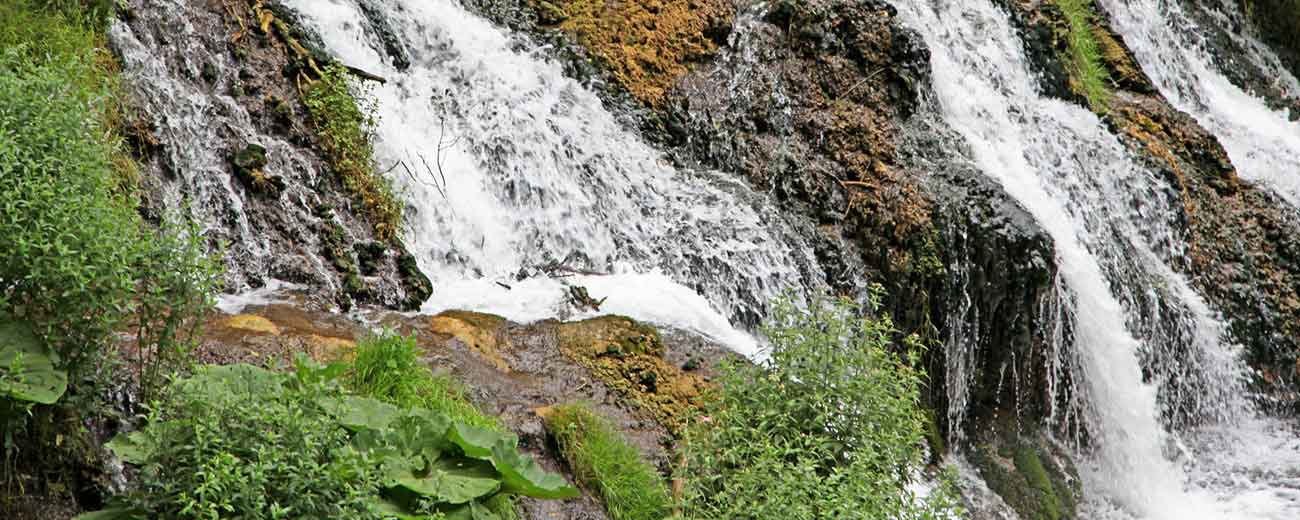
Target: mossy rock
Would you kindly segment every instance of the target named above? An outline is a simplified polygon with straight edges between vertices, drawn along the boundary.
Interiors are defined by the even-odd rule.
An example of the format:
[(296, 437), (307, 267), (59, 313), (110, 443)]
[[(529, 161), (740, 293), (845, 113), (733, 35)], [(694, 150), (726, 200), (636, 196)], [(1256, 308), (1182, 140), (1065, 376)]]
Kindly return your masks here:
[(674, 434), (680, 433), (689, 415), (699, 404), (702, 389), (708, 385), (699, 376), (688, 373), (664, 359), (664, 348), (657, 332), (654, 328), (621, 316), (606, 316), (583, 321), (557, 324), (557, 335), (560, 348), (567, 356), (588, 369), (606, 385), (651, 413), (659, 423)]
[(1078, 477), (1067, 455), (1048, 441), (1036, 435), (1022, 437), (1007, 437), (978, 444), (967, 452), (968, 459), (977, 469), (989, 488), (996, 493), (1024, 520), (1071, 520), (1076, 518), (1077, 507), (1081, 494)]

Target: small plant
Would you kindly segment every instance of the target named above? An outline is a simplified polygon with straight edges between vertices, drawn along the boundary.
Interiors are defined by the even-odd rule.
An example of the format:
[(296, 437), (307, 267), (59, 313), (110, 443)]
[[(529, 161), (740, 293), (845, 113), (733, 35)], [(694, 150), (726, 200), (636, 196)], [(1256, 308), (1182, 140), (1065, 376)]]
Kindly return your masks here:
[(140, 467), (136, 490), (115, 500), (108, 509), (79, 517), (84, 519), (189, 518), (238, 518), (250, 520), (290, 518), (418, 519), (451, 518), (490, 520), (501, 519), (485, 503), (502, 494), (555, 499), (578, 495), (561, 477), (547, 473), (518, 452), (516, 437), (458, 423), (439, 413), (420, 408), (402, 409), (381, 401), (347, 394), (336, 379), (340, 367), (320, 367), (300, 358), (297, 373), (282, 374), (246, 365), (204, 367), (190, 378), (174, 382), (164, 403), (156, 404), (145, 429), (114, 439), (108, 447), (126, 461)]
[(386, 241), (396, 237), (402, 218), (402, 207), (394, 193), (390, 182), (374, 169), (373, 129), (375, 125), (374, 106), (365, 94), (354, 95), (347, 70), (337, 65), (326, 68), (322, 77), (306, 88), (303, 98), (328, 160), (345, 187), (362, 205), (379, 238)]
[(571, 404), (555, 407), (546, 413), (545, 420), (548, 429), (554, 436), (564, 458), (572, 468), (578, 482), (598, 493), (604, 501), (607, 512), (612, 520), (659, 520), (667, 517), (671, 502), (664, 480), (651, 465), (641, 458), (639, 450), (628, 442), (606, 418), (602, 417), (585, 404)]
[[(915, 368), (921, 347), (914, 339), (901, 346), (893, 344), (894, 331), (889, 318), (863, 319), (862, 309), (848, 302), (813, 302), (805, 311), (785, 302), (776, 304), (772, 323), (764, 331), (771, 344), (771, 361), (765, 366), (731, 363), (723, 366), (717, 394), (700, 419), (688, 431), (680, 474), (684, 481), (683, 512), (690, 519), (804, 519), (827, 518), (864, 519), (926, 519), (946, 517), (953, 511), (950, 492), (942, 488), (927, 497), (917, 496), (907, 485), (922, 473), (925, 463), (925, 416), (920, 406), (920, 389), (925, 375)], [(868, 312), (878, 312), (878, 304), (873, 303)]]
[(1072, 88), (1079, 94), (1085, 97), (1094, 111), (1103, 112), (1107, 110), (1110, 94), (1109, 84), (1111, 80), (1109, 72), (1102, 59), (1100, 47), (1094, 32), (1094, 9), (1092, 0), (1057, 0), (1058, 5), (1063, 13), (1069, 25), (1068, 40)]
[(197, 225), (190, 221), (185, 227), (175, 218), (169, 216), (152, 241), (144, 241), (136, 268), (138, 275), (136, 295), (137, 380), (146, 401), (157, 397), (166, 377), (187, 367), (200, 330), (203, 316), (215, 303), (215, 294), (220, 290), (222, 269), (215, 256), (209, 255)]

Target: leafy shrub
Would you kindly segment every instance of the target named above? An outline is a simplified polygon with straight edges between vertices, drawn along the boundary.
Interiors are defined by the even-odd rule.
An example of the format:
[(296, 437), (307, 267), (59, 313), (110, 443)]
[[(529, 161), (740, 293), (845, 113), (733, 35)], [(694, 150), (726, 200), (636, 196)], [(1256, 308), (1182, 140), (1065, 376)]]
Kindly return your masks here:
[(134, 270), (137, 277), (135, 296), (137, 352), (136, 369), (143, 400), (156, 398), (166, 376), (184, 369), (197, 342), (204, 313), (215, 304), (215, 296), (222, 284), (222, 270), (216, 256), (209, 255), (198, 226), (193, 221), (184, 226), (176, 217), (168, 217), (155, 235), (139, 250)]
[(239, 518), (243, 519), (306, 518), (456, 518), (490, 520), (501, 518), (483, 504), (499, 494), (554, 498), (575, 497), (578, 492), (557, 475), (548, 474), (518, 452), (516, 437), (453, 422), (443, 414), (420, 408), (404, 409), (373, 399), (346, 394), (336, 379), (339, 366), (319, 367), (301, 360), (296, 374), (281, 374), (246, 365), (204, 367), (192, 377), (173, 384), (164, 403), (156, 406), (145, 429), (114, 440), (109, 447), (126, 461), (140, 466), (137, 490), (118, 499), (110, 509), (81, 518)]
[(942, 489), (923, 499), (906, 487), (924, 468), (925, 419), (918, 400), (924, 374), (915, 369), (919, 347), (914, 340), (902, 345), (909, 354), (902, 356), (894, 353), (892, 324), (888, 318), (862, 319), (859, 307), (845, 302), (815, 302), (802, 312), (788, 302), (776, 304), (772, 323), (764, 331), (771, 344), (771, 359), (767, 366), (734, 363), (723, 366), (717, 394), (699, 421), (688, 430), (681, 473), (685, 481), (683, 501), (685, 517), (702, 519), (937, 518), (950, 507), (948, 494)]
[(347, 70), (336, 65), (326, 69), (322, 78), (310, 85), (304, 93), (304, 101), (321, 141), (325, 153), (331, 165), (347, 190), (360, 201), (378, 236), (384, 241), (395, 238), (402, 219), (402, 207), (395, 196), (391, 184), (380, 174), (374, 170), (374, 153), (372, 137), (375, 124), (373, 103), (366, 103), (366, 95), (354, 95)]
[(605, 417), (601, 417), (586, 404), (572, 404), (554, 407), (547, 413), (545, 419), (547, 427), (556, 439), (562, 454), (573, 470), (576, 479), (585, 486), (598, 492), (604, 501), (607, 512), (612, 520), (660, 520), (667, 516), (670, 500), (665, 483), (653, 466), (641, 458), (639, 450), (628, 442)]
[(12, 307), (16, 315), (33, 323), (59, 353), (75, 381), (94, 368), (115, 328), (130, 315), (135, 280), (132, 267), (140, 246), (141, 224), (131, 205), (114, 195), (113, 171), (109, 162), (112, 145), (101, 137), (103, 128), (87, 117), (101, 92), (88, 89), (68, 79), (86, 71), (85, 55), (35, 65), (23, 56), (22, 47), (0, 53), (0, 126), (0, 295), (0, 307)]
[(403, 408), (421, 407), (444, 414), (456, 422), (500, 432), (507, 430), (497, 417), (485, 414), (469, 401), (459, 383), (446, 374), (435, 374), (419, 360), (419, 350), (414, 337), (404, 337), (389, 330), (360, 340), (357, 346), (355, 356), (345, 380), (348, 388), (357, 394), (375, 398)]
[[(37, 326), (37, 332), (54, 348), (75, 386), (100, 372), (115, 332), (134, 319), (146, 362), (159, 361), (158, 367), (175, 368), (198, 321), (198, 316), (209, 306), (218, 281), (217, 265), (208, 255), (197, 229), (172, 218), (155, 230), (136, 215), (136, 200), (124, 189), (121, 170), (123, 150), (112, 120), (118, 108), (116, 75), (95, 28), (103, 25), (111, 6), (68, 0), (45, 2), (18, 0), (0, 6), (0, 100), (0, 192), (0, 307)], [(141, 368), (142, 385), (158, 379), (162, 370)]]

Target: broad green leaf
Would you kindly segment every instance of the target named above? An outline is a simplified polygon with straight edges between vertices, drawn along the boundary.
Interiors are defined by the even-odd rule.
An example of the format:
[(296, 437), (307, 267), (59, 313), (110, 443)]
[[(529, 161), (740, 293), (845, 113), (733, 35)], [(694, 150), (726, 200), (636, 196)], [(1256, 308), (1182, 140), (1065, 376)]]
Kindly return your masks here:
[(516, 447), (499, 442), (493, 449), (492, 462), (502, 477), (503, 491), (520, 495), (545, 499), (573, 498), (579, 496), (579, 491), (568, 483), (562, 476), (546, 472), (534, 460), (519, 453)]
[(34, 333), (27, 323), (15, 321), (0, 321), (0, 397), (9, 397), (17, 400), (45, 404), (54, 404), (67, 391), (67, 372), (55, 368), (59, 362), (56, 352), (48, 349)]
[(145, 464), (153, 452), (153, 446), (148, 442), (148, 438), (140, 430), (126, 434), (119, 434), (106, 444), (106, 448), (127, 463), (138, 465)]
[(517, 445), (517, 439), (510, 435), (468, 425), (457, 423), (450, 428), (447, 435), (450, 442), (462, 449), (466, 456), (486, 460), (493, 456), (493, 448), (500, 443), (506, 443), (513, 447)]
[(73, 518), (73, 520), (142, 520), (145, 516), (132, 509), (123, 507), (112, 507), (103, 510), (85, 513), (79, 515)]
[(444, 512), (443, 520), (501, 520), (500, 516), (492, 512), (491, 510), (477, 502), (471, 502)]
[(372, 508), (375, 512), (379, 513), (384, 520), (426, 520), (426, 516), (413, 513), (401, 505), (390, 500), (378, 497), (375, 497), (369, 501)]
[(286, 379), (285, 375), (247, 364), (236, 364), (232, 365), (206, 365), (199, 368), (194, 375), (177, 383), (172, 390), (184, 395), (198, 396), (210, 401), (223, 396), (265, 395), (270, 396), (280, 395), (283, 391), (283, 384)]
[(501, 484), (491, 467), (467, 462), (463, 468), (441, 465), (446, 469), (433, 468), (427, 477), (421, 478), (410, 477), (397, 480), (397, 486), (431, 499), (438, 503), (453, 504), (463, 504), (494, 493), (500, 488)]
[(444, 446), (448, 431), (451, 425), (449, 420), (444, 415), (417, 408), (412, 410), (405, 416), (398, 418), (391, 423), (393, 434), (391, 442), (404, 453), (414, 455), (422, 455), (431, 461), (438, 459)]
[(364, 429), (381, 430), (387, 429), (393, 421), (403, 415), (396, 406), (373, 399), (353, 396), (344, 396), (339, 398), (322, 398), (317, 401), (326, 411), (337, 418), (342, 425), (353, 431), (359, 431)]

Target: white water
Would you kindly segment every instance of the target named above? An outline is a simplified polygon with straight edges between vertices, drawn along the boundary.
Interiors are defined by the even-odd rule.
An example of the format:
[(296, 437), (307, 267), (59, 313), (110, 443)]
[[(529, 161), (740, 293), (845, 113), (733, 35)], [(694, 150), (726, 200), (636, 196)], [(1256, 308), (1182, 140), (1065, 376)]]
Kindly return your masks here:
[[(1235, 347), (1222, 344), (1223, 325), (1171, 266), (1184, 260), (1172, 195), (1164, 183), (1130, 159), (1126, 150), (1091, 111), (1041, 96), (1008, 15), (988, 0), (894, 0), (904, 24), (921, 32), (931, 52), (937, 100), (945, 120), (968, 140), (976, 162), (1034, 215), (1056, 242), (1062, 301), (1072, 302), (1062, 315), (1073, 324), (1074, 354), (1056, 362), (1082, 378), (1080, 410), (1064, 412), (1085, 420), (1095, 450), (1079, 455), (1087, 500), (1080, 518), (1220, 519), (1225, 518), (1297, 518), (1285, 499), (1269, 501), (1264, 496), (1287, 496), (1285, 487), (1199, 479), (1168, 456), (1193, 458), (1198, 448), (1167, 432), (1159, 418), (1161, 412), (1212, 421), (1230, 421), (1241, 408), (1242, 372)], [(1152, 385), (1144, 382), (1139, 360), (1175, 357), (1172, 363), (1150, 365), (1155, 377)], [(1187, 376), (1198, 379), (1194, 387), (1181, 387), (1174, 382)]]
[[(808, 244), (762, 197), (717, 173), (679, 170), (606, 111), (597, 96), (563, 74), (560, 65), (514, 50), (508, 35), (449, 0), (392, 0), (373, 3), (412, 51), (412, 67), (403, 73), (391, 65), (357, 5), (350, 0), (292, 0), (286, 3), (300, 11), (342, 61), (389, 79), (373, 91), (378, 101), (378, 155), (384, 166), (404, 161), (388, 174), (405, 192), (408, 205), (405, 239), (435, 287), (425, 311), (467, 306), (525, 320), (562, 315), (563, 293), (567, 284), (585, 285), (596, 299), (609, 297), (603, 309), (706, 334), (742, 352), (753, 353), (754, 341), (730, 323), (755, 324), (764, 314), (767, 301), (790, 290), (820, 290), (824, 279)], [(547, 280), (544, 267), (558, 263), (592, 276)]]
[[(1300, 122), (1291, 122), (1285, 113), (1272, 110), (1261, 100), (1231, 83), (1211, 62), (1208, 54), (1210, 50), (1202, 39), (1204, 32), (1184, 12), (1180, 2), (1164, 0), (1099, 0), (1100, 5), (1110, 14), (1109, 18), (1147, 74), (1175, 107), (1192, 115), (1206, 128), (1220, 139), (1242, 178), (1271, 186), (1294, 205), (1300, 206)], [(1300, 94), (1300, 84), (1281, 67), (1275, 65), (1268, 68), (1276, 72), (1278, 83)]]

